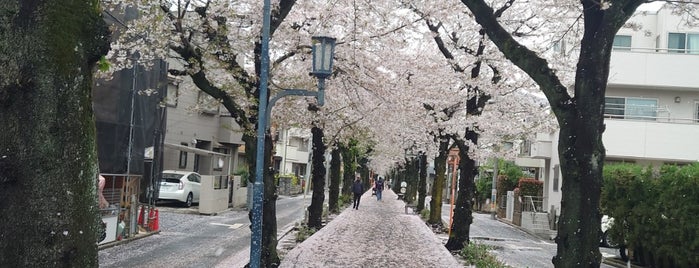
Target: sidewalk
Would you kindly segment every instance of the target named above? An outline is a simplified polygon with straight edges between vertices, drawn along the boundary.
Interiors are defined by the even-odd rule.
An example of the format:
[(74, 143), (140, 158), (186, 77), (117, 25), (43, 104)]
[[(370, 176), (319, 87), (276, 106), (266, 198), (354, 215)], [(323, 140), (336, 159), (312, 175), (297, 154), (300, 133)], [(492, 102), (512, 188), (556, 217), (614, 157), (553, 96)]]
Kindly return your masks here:
[(377, 201), (370, 191), (364, 194), (360, 202), (359, 210), (355, 210), (349, 207), (323, 228), (290, 251), (282, 261), (280, 267), (464, 267), (457, 260), (445, 247), (425, 223), (416, 215), (408, 215), (404, 213), (404, 202), (397, 199), (397, 195), (390, 190), (385, 190), (381, 201)]

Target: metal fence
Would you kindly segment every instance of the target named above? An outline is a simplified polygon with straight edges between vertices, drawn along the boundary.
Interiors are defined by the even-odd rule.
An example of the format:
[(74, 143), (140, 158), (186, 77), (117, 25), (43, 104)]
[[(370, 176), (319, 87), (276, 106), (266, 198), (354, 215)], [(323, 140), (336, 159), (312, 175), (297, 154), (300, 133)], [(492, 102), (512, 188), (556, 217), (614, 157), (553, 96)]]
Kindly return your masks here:
[(545, 212), (543, 205), (544, 201), (544, 197), (540, 196), (523, 196), (522, 203), (522, 211), (537, 212)]

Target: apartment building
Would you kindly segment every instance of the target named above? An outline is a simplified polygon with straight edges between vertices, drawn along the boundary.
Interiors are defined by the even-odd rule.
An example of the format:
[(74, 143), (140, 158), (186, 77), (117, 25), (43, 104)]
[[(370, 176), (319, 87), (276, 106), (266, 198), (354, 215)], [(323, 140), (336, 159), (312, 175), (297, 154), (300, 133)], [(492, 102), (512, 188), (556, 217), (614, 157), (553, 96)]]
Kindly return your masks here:
[[(656, 9), (640, 11), (629, 21), (643, 27), (637, 30), (624, 28), (619, 31), (614, 41), (614, 48), (611, 59), (609, 80), (605, 100), (605, 121), (606, 129), (603, 135), (607, 163), (624, 162), (656, 166), (664, 164), (685, 164), (699, 161), (699, 118), (699, 27), (690, 27), (685, 24), (680, 16), (672, 13), (669, 8), (658, 5)], [(544, 208), (560, 211), (561, 191), (562, 181), (557, 150), (558, 133), (539, 134), (531, 144), (530, 157), (544, 160)]]
[(245, 167), (244, 148), (241, 129), (220, 105), (207, 94), (199, 90), (190, 83), (183, 83), (190, 77), (169, 77), (168, 91), (165, 103), (167, 110), (167, 125), (165, 133), (164, 159), (163, 166), (165, 170), (179, 170), (194, 171), (204, 175), (229, 175), (239, 169)]
[(309, 129), (291, 128), (283, 128), (275, 131), (275, 145), (274, 168), (281, 175), (287, 175), (292, 174), (303, 179), (307, 179), (307, 175), (310, 174), (311, 140), (311, 133)]

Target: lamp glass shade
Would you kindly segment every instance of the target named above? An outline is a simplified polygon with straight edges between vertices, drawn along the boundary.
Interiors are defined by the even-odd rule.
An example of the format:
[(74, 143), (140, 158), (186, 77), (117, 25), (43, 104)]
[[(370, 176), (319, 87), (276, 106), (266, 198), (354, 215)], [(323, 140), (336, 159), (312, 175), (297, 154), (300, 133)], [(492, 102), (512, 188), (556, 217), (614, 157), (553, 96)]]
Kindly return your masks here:
[(334, 51), (335, 42), (336, 42), (335, 38), (322, 36), (316, 36), (312, 38), (313, 47), (312, 45), (313, 61), (313, 68), (312, 72), (315, 76), (324, 78), (330, 76), (332, 72), (332, 63)]

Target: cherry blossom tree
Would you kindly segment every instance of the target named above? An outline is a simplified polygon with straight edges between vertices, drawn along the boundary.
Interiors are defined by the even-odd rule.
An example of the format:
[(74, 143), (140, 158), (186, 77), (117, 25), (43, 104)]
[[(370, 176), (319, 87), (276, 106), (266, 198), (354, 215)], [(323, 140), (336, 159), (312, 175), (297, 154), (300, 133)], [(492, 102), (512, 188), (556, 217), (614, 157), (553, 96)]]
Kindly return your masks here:
[[(584, 0), (580, 1), (559, 1), (554, 8), (553, 3), (542, 2), (538, 5), (531, 4), (515, 6), (515, 0), (500, 1), (490, 5), (481, 0), (462, 0), (463, 4), (471, 10), (474, 18), (484, 29), (488, 36), (506, 57), (530, 76), (540, 87), (550, 102), (552, 111), (556, 115), (560, 129), (559, 151), (564, 182), (558, 235), (556, 239), (558, 250), (553, 262), (556, 267), (599, 267), (601, 260), (599, 249), (600, 218), (599, 205), (602, 170), (605, 152), (602, 142), (604, 97), (609, 71), (609, 63), (614, 35), (639, 6), (646, 1), (635, 0), (605, 1)], [(544, 56), (541, 43), (532, 43), (540, 40), (527, 39), (527, 32), (543, 32), (555, 28), (559, 28), (561, 24), (569, 26), (572, 38), (580, 38), (575, 79), (571, 90), (554, 67)], [(538, 16), (536, 22), (521, 28), (513, 28), (507, 22), (525, 16)], [(514, 6), (500, 20), (493, 9), (494, 5)], [(567, 36), (565, 32), (551, 31), (547, 36), (562, 38)]]
[(0, 16), (0, 85), (0, 123), (3, 127), (0, 138), (0, 211), (3, 215), (0, 221), (0, 267), (98, 267), (97, 243), (101, 229), (98, 216), (96, 183), (98, 174), (95, 125), (91, 99), (92, 77), (97, 63), (109, 48), (109, 31), (100, 12), (101, 8), (98, 1), (3, 1)]

